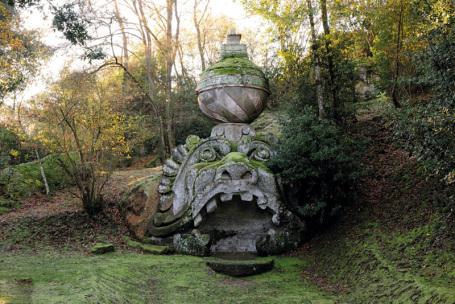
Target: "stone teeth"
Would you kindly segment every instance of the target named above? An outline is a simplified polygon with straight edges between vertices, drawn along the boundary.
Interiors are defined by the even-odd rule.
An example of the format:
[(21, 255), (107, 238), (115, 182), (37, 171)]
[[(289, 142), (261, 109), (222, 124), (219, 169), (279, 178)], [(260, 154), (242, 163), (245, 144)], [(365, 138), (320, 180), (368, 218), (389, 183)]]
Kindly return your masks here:
[(222, 195), (221, 193), (220, 199), (222, 202), (231, 201), (233, 196), (232, 194), (224, 193)]
[(273, 224), (277, 225), (277, 227), (280, 223), (280, 216), (278, 214), (274, 214), (272, 217), (272, 220)]
[(202, 218), (201, 214), (198, 214), (194, 219), (194, 226), (197, 227), (199, 226), (202, 221)]
[(267, 208), (267, 199), (264, 197), (259, 197), (257, 200), (257, 205), (258, 203), (259, 208), (263, 209), (263, 210)]
[(164, 164), (162, 170), (163, 170), (163, 174), (168, 177), (173, 177), (177, 175), (177, 172), (178, 170), (169, 166), (166, 164)]
[(253, 195), (251, 193), (247, 192), (243, 193), (241, 195), (241, 200), (244, 201), (252, 201), (253, 199)]
[(215, 198), (213, 198), (207, 203), (206, 208), (207, 213), (211, 213), (215, 211), (217, 207), (217, 203)]

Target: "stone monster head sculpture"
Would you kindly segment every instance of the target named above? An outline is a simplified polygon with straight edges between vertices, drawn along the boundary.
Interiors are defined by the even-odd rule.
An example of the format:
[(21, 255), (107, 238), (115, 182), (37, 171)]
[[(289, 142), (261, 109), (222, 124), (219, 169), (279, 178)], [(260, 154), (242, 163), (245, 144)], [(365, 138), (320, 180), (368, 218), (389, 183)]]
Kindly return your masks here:
[(159, 188), (161, 196), (158, 211), (155, 215), (149, 227), (150, 233), (155, 236), (167, 236), (176, 232), (199, 226), (207, 215), (216, 211), (218, 205), (237, 197), (244, 202), (255, 203), (260, 209), (270, 211), (273, 224), (279, 225), (283, 210), (275, 177), (267, 167), (265, 163), (273, 154), (268, 141), (256, 135), (254, 130), (248, 124), (222, 124), (215, 127), (212, 131), (211, 137), (202, 140), (194, 136), (189, 137), (185, 145), (178, 146), (174, 151), (171, 159), (166, 162), (163, 168), (163, 175)]
[(201, 111), (219, 124), (214, 127), (209, 138), (201, 139), (195, 136), (189, 136), (185, 144), (177, 147), (163, 166), (163, 176), (159, 186), (160, 200), (158, 208), (148, 226), (148, 233), (153, 236), (163, 238), (173, 236), (174, 247), (183, 248), (184, 238), (205, 235), (211, 252), (253, 252), (271, 254), (285, 251), (294, 246), (299, 240), (301, 226), (299, 220), (289, 211), (281, 200), (275, 175), (267, 168), (266, 163), (273, 155), (269, 139), (256, 133), (254, 129), (248, 124), (258, 117), (264, 109), (269, 92), (267, 79), (261, 69), (249, 60), (246, 45), (240, 43), (241, 35), (231, 32), (221, 50), (221, 58), (219, 62), (207, 68), (202, 74), (196, 90)]

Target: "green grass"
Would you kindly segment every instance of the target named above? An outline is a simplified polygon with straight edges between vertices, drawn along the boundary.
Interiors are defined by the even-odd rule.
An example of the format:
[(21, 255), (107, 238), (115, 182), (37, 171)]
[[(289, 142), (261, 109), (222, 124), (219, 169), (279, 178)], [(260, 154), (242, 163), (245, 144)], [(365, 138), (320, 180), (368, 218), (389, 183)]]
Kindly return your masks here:
[(426, 222), (407, 227), (403, 226), (399, 229), (387, 229), (380, 222), (372, 221), (366, 221), (352, 227), (328, 231), (323, 238), (308, 252), (304, 256), (309, 262), (309, 269), (325, 279), (332, 285), (341, 284), (347, 291), (338, 297), (344, 303), (411, 303), (415, 304), (438, 303), (455, 303), (455, 254), (452, 240), (443, 238), (439, 243), (441, 225), (443, 218), (436, 214)]
[(23, 254), (8, 254), (0, 255), (0, 303), (98, 303), (270, 303), (334, 303), (331, 297), (323, 293), (302, 279), (300, 273), (306, 262), (297, 258), (287, 257), (277, 258), (274, 270), (265, 274), (240, 279), (232, 278), (211, 272), (202, 258), (183, 256), (166, 256), (144, 255), (132, 253), (113, 253), (100, 256), (91, 256), (41, 253), (37, 255)]

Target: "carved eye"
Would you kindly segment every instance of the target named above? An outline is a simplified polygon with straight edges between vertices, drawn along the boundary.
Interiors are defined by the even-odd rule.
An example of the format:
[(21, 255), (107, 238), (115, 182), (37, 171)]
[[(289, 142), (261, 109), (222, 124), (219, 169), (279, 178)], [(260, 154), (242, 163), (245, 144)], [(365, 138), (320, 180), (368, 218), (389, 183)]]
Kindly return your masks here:
[(265, 161), (269, 160), (271, 156), (271, 152), (269, 148), (263, 145), (258, 145), (251, 154), (251, 158), (252, 158), (259, 161)]
[(200, 161), (204, 162), (208, 162), (216, 160), (217, 156), (217, 154), (214, 148), (212, 147), (206, 147), (199, 152), (199, 157)]

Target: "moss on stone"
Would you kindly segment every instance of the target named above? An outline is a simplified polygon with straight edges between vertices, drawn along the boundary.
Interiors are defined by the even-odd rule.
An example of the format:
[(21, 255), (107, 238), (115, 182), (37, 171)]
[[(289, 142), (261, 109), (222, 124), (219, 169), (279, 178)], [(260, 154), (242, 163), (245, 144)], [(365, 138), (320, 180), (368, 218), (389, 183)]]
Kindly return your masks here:
[(201, 142), (201, 138), (199, 136), (195, 135), (189, 135), (186, 139), (185, 146), (189, 152), (191, 152), (195, 150), (200, 143)]
[(96, 254), (102, 254), (110, 252), (113, 252), (115, 249), (113, 244), (109, 243), (96, 243), (91, 249), (91, 253)]
[(197, 256), (206, 256), (209, 254), (211, 241), (209, 234), (200, 234), (196, 235), (192, 234), (184, 234), (182, 235), (177, 235), (175, 239), (174, 244), (176, 251), (180, 253)]
[(198, 170), (203, 170), (216, 169), (220, 167), (229, 163), (240, 163), (244, 164), (253, 169), (259, 169), (263, 170), (267, 172), (271, 172), (269, 168), (267, 167), (265, 163), (255, 160), (249, 159), (246, 154), (239, 152), (231, 152), (225, 156), (220, 160), (212, 162), (204, 162), (195, 164), (193, 167)]
[(232, 56), (234, 57), (228, 57), (223, 59), (217, 63), (207, 68), (202, 74), (202, 78), (214, 75), (253, 75), (261, 77), (265, 77), (261, 69), (246, 57)]
[(129, 238), (125, 238), (128, 246), (132, 248), (138, 249), (145, 253), (152, 254), (162, 255), (165, 254), (169, 254), (173, 252), (172, 248), (168, 246), (162, 246), (146, 244), (135, 241)]

